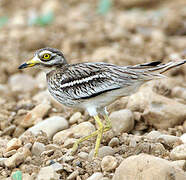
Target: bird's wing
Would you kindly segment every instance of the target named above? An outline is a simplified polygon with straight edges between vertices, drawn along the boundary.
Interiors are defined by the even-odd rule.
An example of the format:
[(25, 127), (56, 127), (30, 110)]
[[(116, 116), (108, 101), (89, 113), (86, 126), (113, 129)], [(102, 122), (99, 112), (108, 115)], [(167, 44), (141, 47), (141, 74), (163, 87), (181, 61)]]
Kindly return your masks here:
[(68, 67), (66, 71), (62, 74), (60, 84), (60, 90), (68, 96), (69, 98), (74, 99), (87, 99), (91, 97), (94, 97), (106, 92), (111, 91), (122, 88), (124, 86), (129, 86), (131, 82), (131, 80), (137, 80), (137, 75), (131, 72), (124, 73), (125, 70), (121, 67), (110, 64), (104, 63), (81, 63), (83, 64), (70, 65), (72, 66)]
[(186, 63), (186, 59), (178, 62), (170, 62), (166, 64), (160, 64), (160, 61), (131, 66), (117, 66), (112, 64), (104, 63), (82, 63), (69, 66), (66, 71), (61, 77), (60, 86), (60, 90), (68, 96), (68, 98), (75, 99), (84, 99), (96, 96), (106, 92), (134, 85), (135, 84), (142, 84), (145, 82), (153, 79), (165, 77), (162, 73), (172, 68), (180, 65)]

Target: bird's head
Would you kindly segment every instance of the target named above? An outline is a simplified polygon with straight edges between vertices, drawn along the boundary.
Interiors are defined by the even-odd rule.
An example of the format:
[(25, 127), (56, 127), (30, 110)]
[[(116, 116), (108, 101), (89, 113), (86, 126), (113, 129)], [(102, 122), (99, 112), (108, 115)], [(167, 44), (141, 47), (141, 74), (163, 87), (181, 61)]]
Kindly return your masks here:
[(50, 48), (46, 47), (48, 48), (43, 48), (36, 51), (33, 58), (30, 60), (24, 63), (17, 68), (21, 69), (29, 67), (31, 67), (35, 66), (41, 68), (47, 68), (45, 69), (56, 67), (60, 67), (66, 64), (68, 64), (67, 63), (64, 56), (63, 56), (62, 52), (57, 49), (53, 48)]

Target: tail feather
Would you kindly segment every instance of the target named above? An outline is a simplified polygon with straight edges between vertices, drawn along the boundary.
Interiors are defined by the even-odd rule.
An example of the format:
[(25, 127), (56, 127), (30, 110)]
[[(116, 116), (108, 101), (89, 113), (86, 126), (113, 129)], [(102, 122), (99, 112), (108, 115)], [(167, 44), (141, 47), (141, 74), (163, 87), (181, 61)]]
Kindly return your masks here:
[(144, 70), (150, 72), (155, 72), (161, 74), (167, 71), (168, 71), (168, 70), (181, 65), (185, 63), (186, 63), (186, 59), (178, 61), (172, 61), (166, 64), (159, 64), (162, 62), (158, 61), (157, 61), (149, 63), (141, 64), (130, 67), (130, 69), (135, 69)]
[(136, 73), (137, 74), (139, 74), (143, 80), (150, 80), (158, 78), (162, 78), (165, 77), (165, 76), (161, 74), (173, 68), (181, 65), (185, 63), (186, 63), (186, 59), (178, 61), (172, 61), (166, 64), (159, 64), (162, 62), (158, 61), (157, 61), (149, 63), (141, 64), (133, 66), (128, 66), (127, 69), (129, 69)]

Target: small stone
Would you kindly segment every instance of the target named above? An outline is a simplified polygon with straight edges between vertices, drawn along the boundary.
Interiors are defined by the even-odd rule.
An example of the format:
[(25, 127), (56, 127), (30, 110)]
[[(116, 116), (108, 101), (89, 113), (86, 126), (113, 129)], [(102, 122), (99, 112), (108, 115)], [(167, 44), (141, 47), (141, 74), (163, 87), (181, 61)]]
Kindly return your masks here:
[(21, 147), (22, 145), (22, 141), (20, 139), (14, 138), (10, 140), (7, 145), (6, 152), (10, 151), (15, 149), (15, 150)]
[(50, 105), (46, 103), (43, 103), (36, 106), (36, 107), (29, 112), (28, 112), (24, 118), (21, 122), (20, 125), (25, 128), (30, 127), (35, 124), (39, 121), (46, 115), (48, 111), (51, 107)]
[(56, 172), (61, 172), (63, 169), (63, 165), (57, 162), (53, 163), (52, 165), (50, 165), (54, 170)]
[(133, 139), (130, 139), (129, 147), (135, 148), (137, 145), (136, 140), (132, 138)]
[(7, 152), (6, 151), (3, 155), (5, 156), (3, 157), (9, 157), (15, 154), (16, 152), (16, 150), (14, 149), (12, 150), (11, 150)]
[(82, 158), (83, 159), (88, 159), (88, 153), (84, 152), (80, 152), (79, 154), (78, 152), (78, 157)]
[(30, 153), (29, 149), (23, 147), (19, 149), (18, 152), (17, 152), (13, 155), (5, 160), (5, 166), (9, 168), (13, 168), (20, 164), (30, 155), (31, 155), (31, 151)]
[(68, 129), (66, 130), (64, 130), (56, 133), (53, 138), (54, 143), (63, 144), (64, 144), (65, 140), (67, 140), (69, 138), (73, 137), (73, 132)]
[(73, 145), (77, 140), (73, 138), (70, 138), (66, 139), (63, 146), (66, 148), (72, 148)]
[(50, 179), (55, 180), (59, 180), (60, 175), (56, 173), (52, 167), (51, 166), (47, 166), (42, 168), (41, 168), (38, 174), (37, 179), (38, 180), (52, 180)]
[(10, 135), (11, 136), (14, 131), (15, 131), (16, 127), (15, 125), (10, 125), (10, 126), (4, 129), (2, 133), (0, 133), (0, 136), (6, 135)]
[(103, 157), (103, 158), (101, 162), (101, 167), (103, 171), (109, 171), (114, 170), (117, 166), (117, 159), (115, 157), (111, 156), (107, 156)]
[(79, 174), (79, 172), (80, 171), (76, 170), (70, 174), (67, 178), (67, 180), (72, 180), (76, 178)]
[(89, 122), (83, 122), (77, 125), (78, 126), (73, 126), (72, 129), (71, 129), (75, 137), (81, 137), (89, 135), (93, 132), (95, 131), (95, 129), (94, 125), (93, 125)]
[(114, 147), (119, 145), (119, 139), (116, 137), (115, 137), (111, 139), (109, 143), (110, 148), (111, 147)]
[(133, 115), (131, 111), (127, 109), (123, 109), (123, 110), (116, 111), (111, 113), (109, 117), (111, 120), (112, 128), (114, 132), (114, 133), (118, 135), (120, 133), (129, 132), (133, 129), (134, 125), (134, 119)]
[(186, 161), (184, 160), (175, 160), (177, 161), (172, 161), (171, 164), (175, 167), (176, 166), (183, 170), (185, 170), (184, 167), (185, 169)]
[(37, 104), (40, 104), (42, 101), (42, 103), (51, 102), (51, 98), (52, 98), (49, 93), (48, 90), (46, 90), (44, 91), (38, 92), (34, 97), (33, 95), (33, 100), (36, 101)]
[(27, 130), (25, 133), (27, 132), (31, 132), (35, 135), (39, 133), (41, 131), (45, 132), (49, 138), (53, 138), (51, 137), (57, 132), (64, 129), (68, 128), (68, 121), (62, 117), (58, 116), (55, 116), (48, 118), (40, 122)]
[(69, 162), (73, 160), (74, 160), (74, 156), (68, 155), (64, 155), (62, 158), (63, 162)]
[(26, 148), (30, 150), (31, 150), (32, 144), (33, 143), (26, 143), (24, 146), (24, 148)]
[(180, 138), (182, 141), (182, 142), (186, 144), (186, 133), (185, 133), (181, 135)]
[(186, 160), (186, 144), (181, 144), (183, 145), (176, 146), (170, 153), (170, 158), (173, 160)]
[(22, 135), (25, 131), (25, 129), (23, 127), (19, 126), (17, 126), (13, 134), (13, 137), (17, 137), (21, 136), (21, 133)]
[(70, 124), (75, 124), (78, 120), (79, 119), (81, 118), (82, 114), (79, 112), (74, 113), (70, 118), (69, 121)]
[(146, 136), (147, 138), (156, 140), (160, 135), (163, 135), (158, 131), (152, 130), (154, 131), (149, 132)]
[(5, 165), (5, 160), (8, 158), (1, 158), (0, 156), (0, 167), (6, 166)]
[(66, 139), (70, 138), (71, 137), (76, 137), (74, 138), (78, 137), (77, 138), (86, 136), (90, 134), (95, 131), (95, 129), (94, 125), (93, 125), (89, 122), (83, 122), (79, 124), (75, 126), (74, 126), (69, 129), (62, 131), (59, 132), (54, 135), (53, 140), (54, 142), (59, 143), (64, 143)]
[(181, 139), (179, 139), (181, 138), (176, 136), (170, 135), (165, 135), (164, 134), (160, 135), (157, 139), (157, 141), (163, 144), (165, 144), (170, 147), (174, 147), (174, 146), (182, 143)]
[(45, 152), (45, 145), (42, 143), (38, 142), (34, 142), (33, 146), (32, 147), (32, 151), (31, 149), (32, 154), (36, 156), (40, 156), (40, 155), (44, 150)]
[(24, 180), (34, 180), (31, 175), (30, 175), (27, 173), (23, 173), (22, 178)]
[(18, 73), (20, 74), (15, 74), (11, 76), (10, 77), (8, 81), (9, 84), (12, 91), (27, 92), (29, 92), (33, 90), (36, 86), (36, 82), (33, 77), (29, 76), (31, 75), (20, 73), (22, 74)]
[[(103, 146), (99, 148), (98, 155), (99, 158), (102, 158), (109, 155), (113, 155), (114, 153), (114, 151), (112, 147), (107, 146)], [(88, 159), (91, 160), (94, 154), (94, 149), (90, 151)]]
[(99, 172), (96, 172), (90, 176), (87, 180), (101, 180), (99, 179), (103, 178), (103, 174)]

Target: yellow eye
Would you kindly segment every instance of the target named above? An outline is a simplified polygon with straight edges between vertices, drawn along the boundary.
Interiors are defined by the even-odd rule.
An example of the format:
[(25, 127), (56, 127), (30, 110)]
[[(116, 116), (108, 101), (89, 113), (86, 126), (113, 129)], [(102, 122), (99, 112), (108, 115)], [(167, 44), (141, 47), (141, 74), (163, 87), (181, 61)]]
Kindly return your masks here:
[(45, 54), (41, 57), (45, 60), (49, 60), (51, 57), (51, 55), (47, 53)]

